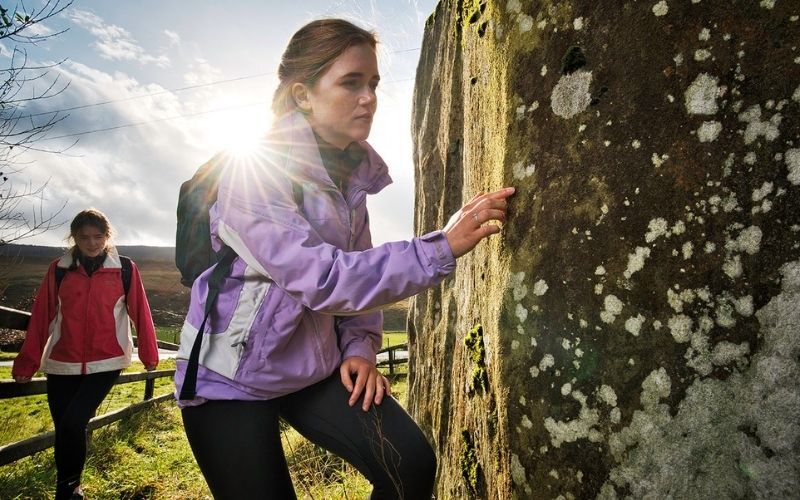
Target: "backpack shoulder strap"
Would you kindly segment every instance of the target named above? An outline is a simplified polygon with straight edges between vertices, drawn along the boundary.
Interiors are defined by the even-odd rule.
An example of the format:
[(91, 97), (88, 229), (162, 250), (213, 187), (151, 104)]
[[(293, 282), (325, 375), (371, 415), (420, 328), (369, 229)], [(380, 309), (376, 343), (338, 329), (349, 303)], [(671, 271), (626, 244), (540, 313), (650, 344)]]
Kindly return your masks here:
[(126, 300), (130, 289), (132, 276), (132, 262), (130, 258), (124, 256), (120, 256), (121, 266), (121, 276), (123, 284), (124, 292)]
[(204, 316), (193, 344), (187, 364), (183, 382), (178, 400), (190, 400), (195, 398), (197, 375), (199, 367), (199, 358), (204, 330), (214, 304), (219, 294), (221, 281), (229, 275), (232, 263), (236, 256), (232, 248), (225, 246), (217, 254), (217, 262), (208, 279), (208, 292), (205, 303)]
[(67, 269), (60, 267), (56, 266), (55, 269), (55, 274), (56, 290), (60, 289), (60, 285), (66, 275)]

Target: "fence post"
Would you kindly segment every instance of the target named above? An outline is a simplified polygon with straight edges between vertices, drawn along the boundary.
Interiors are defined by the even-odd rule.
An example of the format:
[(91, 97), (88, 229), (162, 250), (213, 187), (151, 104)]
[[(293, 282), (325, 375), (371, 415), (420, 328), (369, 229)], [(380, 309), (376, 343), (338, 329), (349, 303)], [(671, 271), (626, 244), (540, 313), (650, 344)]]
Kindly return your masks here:
[(145, 401), (153, 398), (154, 388), (155, 379), (152, 379), (152, 378), (145, 381), (145, 386), (144, 399)]
[(394, 373), (395, 353), (395, 349), (391, 349), (388, 351), (389, 363), (389, 367), (390, 375), (393, 375)]

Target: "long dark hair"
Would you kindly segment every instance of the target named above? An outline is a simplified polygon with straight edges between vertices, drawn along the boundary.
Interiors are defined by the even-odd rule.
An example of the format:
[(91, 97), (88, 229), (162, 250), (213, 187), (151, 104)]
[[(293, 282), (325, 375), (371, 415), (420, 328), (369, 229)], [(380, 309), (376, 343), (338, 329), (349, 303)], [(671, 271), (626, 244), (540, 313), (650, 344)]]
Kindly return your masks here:
[(351, 46), (366, 44), (375, 49), (378, 42), (376, 34), (359, 27), (346, 20), (338, 19), (320, 19), (311, 22), (299, 29), (291, 38), (282, 57), (278, 70), (280, 83), (273, 96), (272, 107), (273, 113), (278, 117), (297, 108), (291, 92), (291, 86), (295, 83), (302, 83), (312, 87), (333, 62), (338, 57)]

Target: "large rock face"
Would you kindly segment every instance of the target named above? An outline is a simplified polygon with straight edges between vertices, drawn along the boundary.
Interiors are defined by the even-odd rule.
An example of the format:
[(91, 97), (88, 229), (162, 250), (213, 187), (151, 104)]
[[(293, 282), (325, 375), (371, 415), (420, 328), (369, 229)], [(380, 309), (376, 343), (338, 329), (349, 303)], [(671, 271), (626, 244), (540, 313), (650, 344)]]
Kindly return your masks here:
[(449, 215), (476, 192), (511, 185), (518, 187), (503, 234), (481, 244), (444, 284), (414, 299), (409, 320), (413, 355), (409, 406), (435, 446), (440, 460), (437, 498), (753, 498), (795, 498), (800, 488), (800, 57), (800, 2), (781, 0), (520, 1), (442, 1), (428, 22), (417, 79), (414, 115), (417, 180), (416, 230), (420, 233), (442, 227)]

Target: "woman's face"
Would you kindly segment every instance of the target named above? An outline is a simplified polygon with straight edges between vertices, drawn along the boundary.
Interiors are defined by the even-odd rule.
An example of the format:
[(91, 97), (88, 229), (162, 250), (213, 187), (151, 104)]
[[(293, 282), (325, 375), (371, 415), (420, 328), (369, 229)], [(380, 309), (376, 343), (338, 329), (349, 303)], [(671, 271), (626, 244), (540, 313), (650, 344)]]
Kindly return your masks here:
[(316, 83), (311, 87), (305, 87), (307, 101), (298, 103), (302, 109), (307, 112), (307, 118), (315, 132), (325, 140), (335, 146), (343, 149), (353, 142), (366, 140), (369, 135), (373, 118), (377, 108), (376, 88), (380, 79), (375, 50), (367, 44), (360, 44), (349, 48), (338, 57)]
[(105, 250), (108, 237), (105, 233), (95, 226), (91, 225), (83, 225), (77, 232), (75, 236), (76, 244), (83, 255), (90, 257), (96, 257), (101, 254)]

